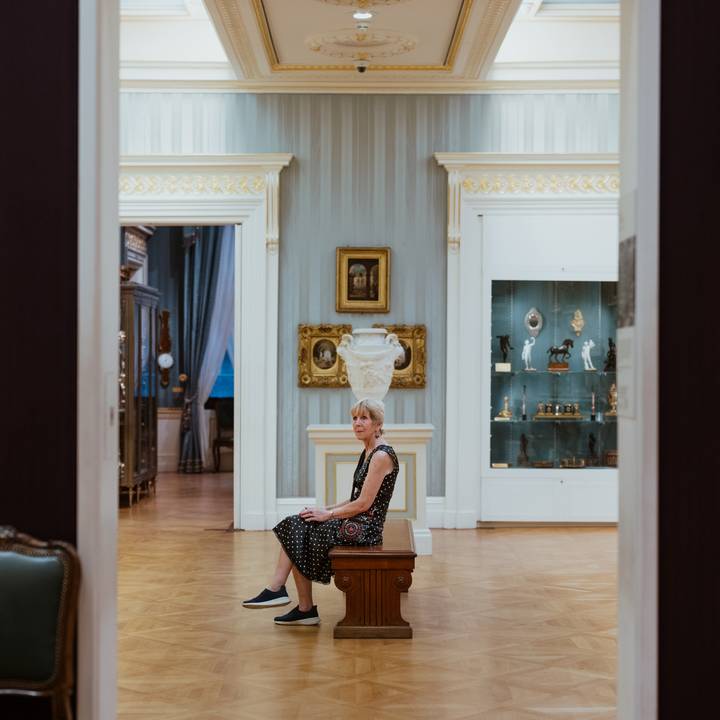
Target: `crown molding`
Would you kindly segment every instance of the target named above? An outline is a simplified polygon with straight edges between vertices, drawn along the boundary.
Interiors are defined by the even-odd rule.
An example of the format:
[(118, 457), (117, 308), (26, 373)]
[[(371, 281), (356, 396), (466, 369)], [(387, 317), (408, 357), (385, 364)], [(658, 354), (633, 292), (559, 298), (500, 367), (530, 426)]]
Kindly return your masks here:
[(543, 3), (535, 14), (525, 14), (519, 13), (517, 19), (523, 21), (541, 22), (545, 21), (598, 22), (620, 22), (620, 3), (613, 4), (607, 3), (589, 3), (547, 4)]
[(619, 85), (620, 77), (620, 61), (602, 61), (551, 61), (529, 62), (497, 62), (492, 65), (486, 79), (487, 82), (519, 82), (523, 83), (545, 82), (581, 82), (585, 84), (601, 82), (611, 82)]
[(129, 155), (120, 157), (120, 168), (121, 172), (148, 170), (154, 171), (181, 170), (189, 173), (223, 171), (234, 170), (239, 172), (248, 171), (278, 171), (289, 165), (294, 155), (287, 153), (258, 153), (256, 154), (218, 155), (185, 154), (181, 155)]
[(496, 153), (474, 152), (436, 152), (434, 156), (437, 162), (448, 170), (464, 171), (481, 170), (510, 170), (535, 169), (539, 167), (549, 170), (560, 168), (566, 169), (570, 168), (584, 170), (596, 170), (604, 172), (619, 170), (619, 155), (615, 153), (553, 153), (549, 154), (541, 153)]
[(517, 12), (522, 0), (489, 0), (480, 19), (463, 71), (464, 78), (484, 79), (490, 68)]
[(131, 79), (121, 80), (120, 89), (124, 92), (185, 92), (314, 94), (319, 93), (350, 94), (460, 94), (575, 93), (618, 93), (620, 89), (620, 80), (496, 80), (477, 81), (447, 77), (430, 80), (421, 78), (365, 82), (361, 85), (352, 85), (326, 79), (318, 80), (231, 80), (153, 80)]
[(180, 62), (176, 61), (122, 61), (120, 65), (120, 72), (121, 82), (153, 82), (161, 84), (169, 82), (188, 82), (193, 83), (234, 81), (236, 76), (231, 65), (227, 62), (207, 61)]

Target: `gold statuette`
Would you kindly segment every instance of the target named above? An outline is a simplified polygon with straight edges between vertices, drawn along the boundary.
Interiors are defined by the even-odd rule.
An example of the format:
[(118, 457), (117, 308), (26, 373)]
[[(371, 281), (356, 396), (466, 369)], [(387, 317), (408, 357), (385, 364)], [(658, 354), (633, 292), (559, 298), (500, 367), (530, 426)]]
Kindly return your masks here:
[(508, 421), (512, 419), (513, 415), (512, 411), (509, 406), (509, 397), (505, 395), (503, 402), (503, 408), (498, 414), (495, 418), (495, 420), (500, 421)]

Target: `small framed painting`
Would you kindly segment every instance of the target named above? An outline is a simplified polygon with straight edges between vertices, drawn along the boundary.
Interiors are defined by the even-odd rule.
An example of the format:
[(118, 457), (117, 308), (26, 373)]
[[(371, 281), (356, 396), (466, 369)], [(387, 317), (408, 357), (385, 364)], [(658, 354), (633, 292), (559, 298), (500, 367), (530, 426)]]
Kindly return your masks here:
[(336, 311), (358, 313), (383, 313), (390, 311), (390, 248), (361, 248), (339, 247), (336, 251)]
[(353, 331), (351, 325), (337, 325), (329, 324), (313, 325), (299, 324), (298, 329), (298, 387), (348, 387), (347, 373), (344, 362), (337, 353), (337, 349), (343, 334), (349, 334)]
[(372, 327), (383, 327), (390, 333), (394, 333), (406, 354), (396, 359), (391, 384), (391, 388), (415, 388), (420, 389), (426, 387), (426, 325), (385, 325), (377, 323)]

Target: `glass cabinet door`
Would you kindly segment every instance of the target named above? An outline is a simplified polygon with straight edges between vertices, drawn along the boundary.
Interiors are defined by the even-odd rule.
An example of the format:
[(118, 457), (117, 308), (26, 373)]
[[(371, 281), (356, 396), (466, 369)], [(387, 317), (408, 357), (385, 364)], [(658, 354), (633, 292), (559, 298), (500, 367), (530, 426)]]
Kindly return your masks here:
[(616, 380), (614, 357), (614, 339), (616, 327), (616, 282), (504, 281), (492, 282), (491, 428), (490, 457), (492, 468), (578, 468), (615, 467), (617, 463)]

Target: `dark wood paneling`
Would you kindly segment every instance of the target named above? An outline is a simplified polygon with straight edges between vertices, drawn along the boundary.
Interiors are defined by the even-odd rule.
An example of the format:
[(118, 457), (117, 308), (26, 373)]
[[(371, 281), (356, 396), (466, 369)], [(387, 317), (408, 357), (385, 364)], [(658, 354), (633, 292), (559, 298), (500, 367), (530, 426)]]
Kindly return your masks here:
[(660, 225), (659, 452), (659, 717), (663, 720), (708, 717), (715, 711), (712, 692), (716, 679), (720, 585), (717, 554), (717, 527), (720, 510), (720, 451), (718, 444), (717, 412), (720, 407), (720, 333), (715, 318), (718, 314), (717, 209), (720, 196), (720, 136), (716, 127), (720, 109), (720, 56), (716, 31), (720, 17), (718, 3), (662, 1), (661, 56)]
[[(2, 290), (2, 383), (4, 400), (0, 460), (2, 479), (0, 521), (43, 539), (76, 540), (76, 454), (77, 224), (78, 15), (77, 0), (39, 0), (3, 3), (3, 37), (0, 53), (3, 75), (2, 148), (0, 152), (5, 183), (0, 197)], [(0, 716), (31, 720), (50, 717), (49, 704), (42, 699), (0, 698)]]

